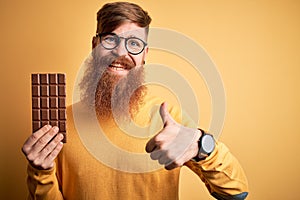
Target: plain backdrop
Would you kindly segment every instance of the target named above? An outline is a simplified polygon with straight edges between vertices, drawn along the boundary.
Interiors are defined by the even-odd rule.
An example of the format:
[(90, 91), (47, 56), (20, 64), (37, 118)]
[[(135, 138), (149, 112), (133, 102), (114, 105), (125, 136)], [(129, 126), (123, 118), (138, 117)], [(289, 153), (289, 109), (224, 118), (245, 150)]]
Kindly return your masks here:
[[(149, 12), (153, 20), (152, 26), (175, 30), (193, 39), (206, 50), (216, 65), (222, 78), (226, 92), (226, 117), (223, 130), (219, 140), (227, 144), (232, 152), (239, 160), (247, 175), (250, 189), (249, 200), (267, 199), (291, 200), (298, 198), (300, 179), (300, 159), (298, 145), (300, 137), (299, 125), (300, 119), (300, 54), (300, 1), (242, 1), (238, 0), (222, 1), (210, 1), (188, 0), (183, 1), (151, 0), (146, 1), (136, 0), (136, 2)], [(91, 50), (91, 39), (96, 29), (96, 12), (106, 2), (93, 0), (40, 1), (34, 0), (24, 1), (18, 0), (12, 1), (0, 0), (0, 8), (1, 86), (1, 132), (0, 199), (24, 199), (27, 193), (26, 182), (26, 160), (20, 150), (24, 141), (31, 133), (31, 107), (30, 74), (34, 72), (65, 72), (67, 76), (68, 105), (72, 103), (71, 93), (78, 69)], [(193, 84), (203, 113), (200, 126), (208, 129), (211, 112), (210, 97), (202, 82), (196, 87), (198, 78), (183, 67), (188, 63), (174, 55), (150, 50), (147, 63), (160, 63), (183, 70), (182, 75)], [(204, 199), (211, 199), (202, 182), (190, 171), (185, 166), (182, 170), (180, 188), (180, 200)]]

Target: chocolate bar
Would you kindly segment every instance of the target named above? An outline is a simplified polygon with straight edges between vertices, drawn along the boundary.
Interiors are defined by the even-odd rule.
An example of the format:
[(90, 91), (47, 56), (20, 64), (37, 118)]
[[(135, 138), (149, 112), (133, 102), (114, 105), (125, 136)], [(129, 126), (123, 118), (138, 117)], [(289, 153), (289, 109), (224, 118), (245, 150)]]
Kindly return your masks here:
[(63, 142), (66, 143), (66, 118), (67, 120), (66, 111), (66, 81), (65, 74), (57, 73), (51, 74), (32, 74), (31, 78), (32, 92), (32, 128), (34, 133), (36, 131), (45, 125), (49, 124), (52, 126), (59, 126), (59, 132), (63, 134), (64, 136)]

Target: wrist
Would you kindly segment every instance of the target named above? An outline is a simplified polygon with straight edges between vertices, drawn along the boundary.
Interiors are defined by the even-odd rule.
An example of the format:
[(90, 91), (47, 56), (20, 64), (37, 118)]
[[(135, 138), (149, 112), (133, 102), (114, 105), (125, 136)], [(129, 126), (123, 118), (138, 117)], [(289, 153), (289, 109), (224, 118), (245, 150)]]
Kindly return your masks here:
[(200, 129), (196, 129), (197, 134), (195, 142), (195, 147), (196, 147), (193, 152), (192, 159), (198, 155), (199, 149), (198, 141), (199, 141), (202, 135), (202, 131)]
[(215, 147), (215, 141), (212, 135), (207, 133), (201, 129), (198, 130), (201, 132), (201, 135), (198, 141), (198, 151), (195, 156), (190, 160), (192, 160), (196, 162), (198, 162), (205, 159), (212, 153)]

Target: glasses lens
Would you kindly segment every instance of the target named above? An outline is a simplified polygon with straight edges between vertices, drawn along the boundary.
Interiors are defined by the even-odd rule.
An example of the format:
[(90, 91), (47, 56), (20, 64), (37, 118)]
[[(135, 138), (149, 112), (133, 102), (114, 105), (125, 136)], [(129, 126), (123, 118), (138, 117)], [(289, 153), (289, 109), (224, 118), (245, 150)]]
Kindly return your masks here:
[(128, 52), (132, 54), (136, 55), (142, 52), (143, 51), (146, 44), (140, 39), (135, 37), (126, 38), (122, 37), (120, 37), (117, 35), (113, 33), (102, 33), (104, 34), (100, 34), (100, 41), (102, 46), (106, 49), (111, 50), (115, 48), (119, 45), (121, 40), (119, 39), (125, 39), (125, 45)]
[(143, 51), (144, 47), (144, 44), (142, 40), (138, 38), (128, 38), (126, 44), (127, 49), (130, 53), (137, 54)]
[(104, 48), (109, 49), (113, 49), (117, 46), (118, 46), (119, 41), (118, 36), (111, 34), (105, 34), (107, 35), (102, 35), (101, 38), (101, 44), (102, 44)]

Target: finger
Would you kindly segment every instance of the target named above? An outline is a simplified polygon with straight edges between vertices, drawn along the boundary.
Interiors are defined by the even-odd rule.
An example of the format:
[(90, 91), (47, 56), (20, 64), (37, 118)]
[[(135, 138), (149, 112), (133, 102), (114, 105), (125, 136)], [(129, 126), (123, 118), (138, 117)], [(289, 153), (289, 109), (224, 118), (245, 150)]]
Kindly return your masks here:
[(176, 159), (170, 160), (169, 161), (169, 162), (165, 164), (165, 169), (167, 170), (171, 170), (181, 166), (184, 164), (181, 159), (177, 158)]
[(162, 119), (164, 126), (164, 127), (171, 123), (175, 122), (171, 115), (170, 115), (168, 110), (167, 107), (168, 106), (166, 102), (163, 102), (160, 107), (160, 115)]
[(152, 160), (159, 160), (163, 155), (164, 154), (163, 151), (156, 148), (155, 150), (151, 152), (150, 156)]
[(174, 161), (169, 157), (168, 158), (168, 154), (165, 152), (158, 160), (159, 164), (164, 165), (168, 165)]
[(64, 137), (61, 133), (59, 134), (57, 134), (55, 138), (48, 144), (45, 147), (40, 153), (39, 155), (39, 159), (44, 160), (54, 149), (62, 140)]
[(148, 141), (146, 145), (145, 149), (147, 153), (151, 153), (153, 150), (154, 152), (154, 150), (156, 147), (156, 142), (154, 138), (154, 137)]
[(33, 152), (38, 153), (45, 147), (58, 132), (59, 130), (57, 126), (55, 126), (52, 128), (38, 140), (35, 144), (33, 148)]
[(51, 125), (46, 125), (44, 126), (37, 131), (32, 134), (26, 141), (25, 144), (31, 146), (32, 146), (47, 132), (51, 129)]
[(37, 131), (32, 134), (25, 142), (23, 146), (22, 150), (24, 154), (28, 154), (33, 145), (47, 132), (51, 129), (51, 125), (46, 125), (44, 126)]
[(176, 163), (175, 164), (174, 162), (170, 164), (165, 166), (166, 171), (167, 170), (171, 170), (176, 168), (179, 167)]
[(47, 156), (43, 159), (37, 159), (32, 162), (33, 166), (39, 169), (49, 169), (53, 167), (54, 165), (54, 161), (57, 156), (61, 150), (63, 146), (63, 143), (61, 142), (59, 142)]
[(46, 166), (46, 167), (51, 168), (54, 166), (54, 161), (55, 159), (58, 155), (62, 149), (63, 147), (63, 143), (61, 142), (59, 142), (50, 154), (45, 158), (44, 162)]

